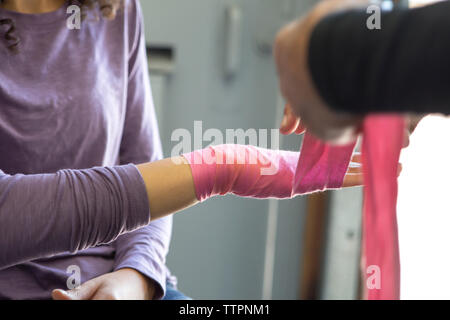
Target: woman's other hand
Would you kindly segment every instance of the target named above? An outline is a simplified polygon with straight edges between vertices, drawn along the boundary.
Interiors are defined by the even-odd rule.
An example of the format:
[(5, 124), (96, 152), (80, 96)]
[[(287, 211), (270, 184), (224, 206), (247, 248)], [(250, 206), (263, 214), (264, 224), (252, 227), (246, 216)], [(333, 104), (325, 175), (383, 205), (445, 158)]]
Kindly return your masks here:
[(52, 296), (54, 300), (150, 300), (154, 297), (155, 289), (155, 285), (154, 281), (146, 277), (136, 270), (128, 268), (124, 268), (111, 273), (106, 274), (90, 280), (86, 282), (74, 289), (66, 291), (59, 289), (53, 291)]

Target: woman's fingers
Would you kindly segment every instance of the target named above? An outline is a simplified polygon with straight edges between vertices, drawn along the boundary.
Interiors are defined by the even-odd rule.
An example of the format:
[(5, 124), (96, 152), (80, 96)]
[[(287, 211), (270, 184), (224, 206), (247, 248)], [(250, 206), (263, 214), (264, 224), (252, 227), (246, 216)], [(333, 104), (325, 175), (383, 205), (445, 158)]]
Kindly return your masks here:
[(357, 174), (362, 173), (362, 167), (349, 167), (347, 171), (347, 174)]
[(53, 290), (52, 295), (53, 300), (89, 300), (94, 295), (98, 288), (101, 282), (97, 280), (99, 278), (95, 278), (86, 282), (80, 286), (74, 289), (67, 291), (60, 289)]
[(60, 289), (56, 289), (52, 291), (52, 296), (53, 300), (73, 300), (73, 297), (68, 294), (65, 290)]
[(352, 187), (359, 186), (363, 185), (364, 181), (363, 182), (362, 160), (361, 154), (359, 152), (355, 152), (352, 156), (350, 164), (346, 174), (344, 178), (343, 187)]
[[(346, 175), (344, 179), (343, 187), (347, 187), (360, 186), (364, 184), (363, 177), (362, 157), (360, 153), (358, 152), (352, 156), (351, 162), (347, 171)], [(398, 162), (397, 176), (399, 176), (402, 170), (402, 164)]]
[(349, 187), (362, 186), (364, 182), (363, 179), (363, 174), (361, 173), (352, 174), (348, 173), (344, 178), (343, 187), (345, 188)]
[[(350, 167), (347, 173), (344, 178), (343, 186), (341, 187), (345, 188), (349, 187), (362, 186), (364, 183), (363, 172), (362, 167), (356, 168), (355, 166), (354, 168)], [(399, 176), (402, 170), (402, 166), (400, 162), (398, 165), (397, 176)]]
[(352, 157), (349, 166), (347, 173), (352, 174), (357, 174), (362, 173), (362, 158), (360, 153), (359, 152), (355, 152)]
[(354, 163), (356, 165), (361, 165), (362, 163), (362, 157), (360, 152), (356, 152), (352, 155), (351, 162)]
[(410, 143), (410, 139), (411, 131), (409, 129), (405, 129), (405, 133), (403, 139), (402, 148), (406, 148), (408, 147)]
[(402, 164), (400, 163), (399, 162), (398, 167), (397, 177), (401, 174), (402, 170)]

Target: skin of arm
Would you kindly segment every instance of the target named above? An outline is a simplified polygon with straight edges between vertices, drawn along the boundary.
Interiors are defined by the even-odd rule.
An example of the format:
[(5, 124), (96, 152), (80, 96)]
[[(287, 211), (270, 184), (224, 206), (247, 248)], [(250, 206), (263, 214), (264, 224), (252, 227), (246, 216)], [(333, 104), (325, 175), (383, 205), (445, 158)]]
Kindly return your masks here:
[[(152, 163), (138, 165), (137, 167), (141, 174), (146, 185), (152, 219), (155, 220), (194, 205), (198, 202), (196, 196), (194, 183), (191, 170), (187, 160), (183, 157), (179, 157), (172, 159), (166, 159)], [(153, 182), (158, 181), (158, 183)]]
[(37, 1), (23, 0), (6, 0), (1, 6), (5, 9), (9, 10), (23, 13), (28, 14), (35, 14), (51, 12), (56, 10), (60, 8), (65, 2), (65, 0), (41, 0)]

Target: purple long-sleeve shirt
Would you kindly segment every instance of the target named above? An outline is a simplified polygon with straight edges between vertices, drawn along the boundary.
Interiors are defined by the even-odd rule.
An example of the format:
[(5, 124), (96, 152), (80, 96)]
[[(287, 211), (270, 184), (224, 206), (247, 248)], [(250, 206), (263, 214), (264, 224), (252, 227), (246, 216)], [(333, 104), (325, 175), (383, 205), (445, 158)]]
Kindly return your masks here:
[[(14, 54), (0, 41), (0, 277), (0, 298), (21, 299), (48, 299), (55, 288), (67, 289), (67, 281), (73, 270), (67, 267), (77, 266), (81, 272), (81, 282), (126, 267), (134, 268), (158, 283), (157, 297), (163, 296), (168, 272), (164, 264), (171, 236), (172, 218), (161, 219), (143, 228), (149, 221), (150, 213), (144, 182), (134, 164), (161, 159), (162, 153), (149, 82), (141, 9), (137, 0), (129, 0), (114, 20), (94, 19), (92, 10), (80, 30), (70, 30), (66, 27), (67, 5), (54, 12), (41, 14), (21, 14), (0, 9), (0, 18), (11, 18), (15, 21), (21, 42), (19, 54)], [(134, 231), (117, 237), (128, 231)]]

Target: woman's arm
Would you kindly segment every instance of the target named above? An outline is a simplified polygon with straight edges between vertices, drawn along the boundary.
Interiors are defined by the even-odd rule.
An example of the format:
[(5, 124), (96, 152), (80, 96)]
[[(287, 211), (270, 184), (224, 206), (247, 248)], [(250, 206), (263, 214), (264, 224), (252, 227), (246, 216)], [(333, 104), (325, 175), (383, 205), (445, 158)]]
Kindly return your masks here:
[(118, 235), (135, 230), (150, 223), (150, 214), (145, 185), (139, 172), (133, 164), (109, 168), (96, 168), (85, 170), (61, 170), (54, 174), (20, 175), (7, 175), (0, 171), (0, 269), (24, 262), (57, 254), (68, 251), (74, 252), (115, 240)]
[[(265, 198), (291, 198), (304, 192), (306, 185), (302, 185), (302, 190), (296, 189), (295, 178), (299, 156), (299, 152), (269, 150), (251, 146), (235, 145), (220, 145), (214, 146), (175, 158), (138, 166), (146, 185), (152, 220), (158, 219), (218, 195), (234, 194), (238, 196), (264, 199)], [(357, 186), (362, 184), (362, 172), (360, 166), (348, 169), (343, 181), (335, 181), (334, 184), (345, 187)], [(323, 191), (314, 179), (310, 179), (311, 185), (306, 192)], [(355, 155), (352, 160), (359, 163), (359, 156)]]
[[(116, 240), (118, 236), (148, 225), (154, 211), (153, 221), (196, 203), (195, 192), (189, 165), (177, 165), (169, 159), (140, 165), (138, 170), (133, 164), (108, 168), (96, 168), (84, 170), (61, 170), (54, 174), (20, 175), (7, 175), (0, 171), (0, 269), (35, 259), (52, 256), (67, 251), (74, 252)], [(149, 207), (149, 199), (153, 203)]]
[[(120, 235), (144, 226), (154, 220), (159, 219), (217, 195), (233, 194), (244, 197), (263, 198), (290, 198), (300, 193), (294, 189), (294, 178), (299, 156), (297, 152), (267, 150), (250, 146), (230, 145), (223, 145), (202, 150), (184, 156), (136, 166), (130, 165), (108, 168), (96, 168), (84, 170), (63, 170), (53, 174), (27, 175), (0, 175), (0, 269), (26, 261), (49, 256), (68, 251), (74, 252), (114, 240)], [(361, 170), (357, 168), (348, 171), (343, 183), (344, 188), (362, 184)]]

